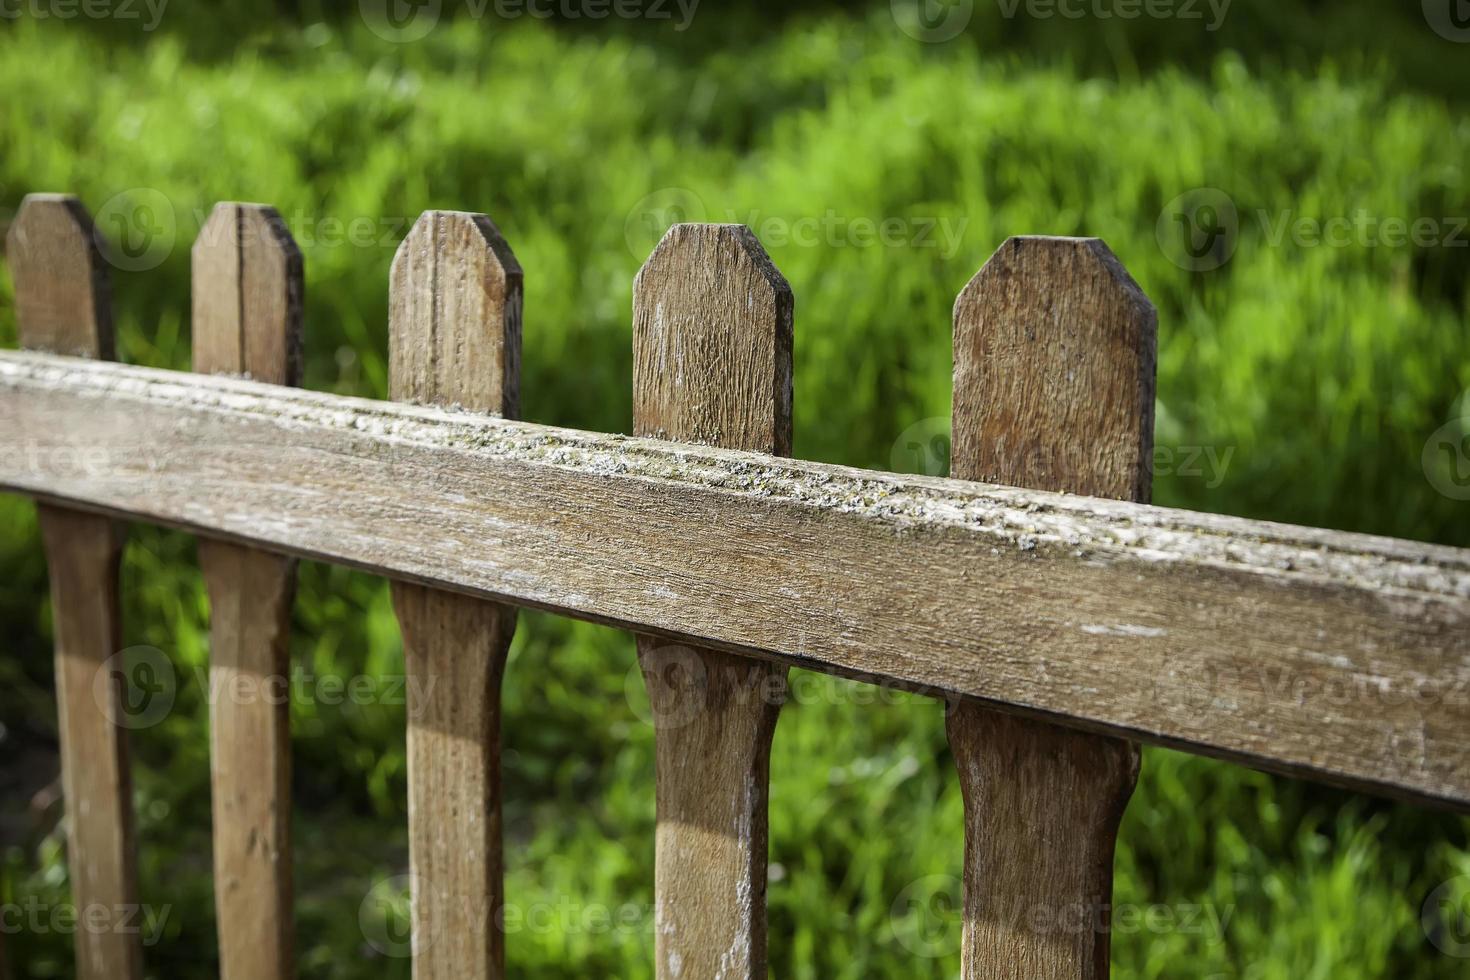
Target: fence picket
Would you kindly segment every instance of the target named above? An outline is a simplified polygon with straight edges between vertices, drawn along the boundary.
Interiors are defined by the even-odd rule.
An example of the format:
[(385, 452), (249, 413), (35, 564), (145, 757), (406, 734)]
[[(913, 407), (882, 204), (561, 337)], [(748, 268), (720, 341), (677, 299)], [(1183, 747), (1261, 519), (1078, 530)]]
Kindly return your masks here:
[[(136, 851), (127, 742), (123, 713), (121, 665), (114, 659), (121, 649), (118, 573), (124, 537), (122, 526), (109, 518), (41, 503), (38, 510), (51, 581), (62, 774), (68, 830), (68, 865), (74, 906), (79, 910), (137, 908)], [(13, 279), (19, 338), (25, 348), (109, 360), (113, 358), (112, 322), (106, 273), (87, 210), (71, 196), (27, 195), (7, 235), (7, 257)], [(140, 937), (120, 930), (83, 928), (76, 931), (77, 976), (82, 980), (136, 980), (143, 972)]]
[[(962, 292), (955, 306), (953, 474), (957, 478), (1147, 502), (1151, 472), (1156, 316), (1150, 303), (1101, 240), (1014, 238), (1003, 245)], [(1140, 754), (1134, 745), (992, 710), (967, 700), (949, 715), (949, 739), (959, 770), (966, 811), (962, 976), (968, 980), (1002, 976), (1023, 980), (1104, 980), (1109, 974), (1109, 913), (1116, 832), (1137, 778)]]
[[(393, 582), (393, 600), (403, 637), (409, 696), (408, 763), (414, 974), (415, 980), (496, 980), (504, 975), (503, 888), (500, 781), (500, 683), (516, 620), (514, 608), (409, 583)], [(487, 216), (434, 210), (421, 216), (399, 248), (392, 267), (390, 298), (390, 386), (393, 399), (447, 405), (514, 418), (517, 408), (522, 292), (522, 270), (504, 239)]]
[[(663, 980), (685, 977), (764, 978), (767, 974), (766, 935), (767, 819), (770, 747), (786, 683), (787, 667), (710, 650), (670, 645), (653, 637), (639, 636), (638, 651), (656, 725), (656, 975)], [(634, 426), (638, 434), (789, 456), (791, 443), (791, 369), (793, 298), (789, 287), (748, 228), (726, 225), (675, 225), (665, 236), (640, 272), (635, 287), (634, 358)], [(671, 587), (677, 588), (678, 569), (670, 568)]]
[[(198, 549), (211, 607), (210, 692), (217, 692), (210, 709), (214, 871), (221, 976), (227, 980), (253, 980), (294, 976), (294, 952), (290, 783), (288, 630), (295, 580), (294, 559), (218, 540), (200, 539)], [(193, 368), (198, 373), (245, 374), (270, 384), (299, 384), (303, 280), (302, 255), (276, 212), (270, 206), (221, 203), (212, 211), (192, 249)]]

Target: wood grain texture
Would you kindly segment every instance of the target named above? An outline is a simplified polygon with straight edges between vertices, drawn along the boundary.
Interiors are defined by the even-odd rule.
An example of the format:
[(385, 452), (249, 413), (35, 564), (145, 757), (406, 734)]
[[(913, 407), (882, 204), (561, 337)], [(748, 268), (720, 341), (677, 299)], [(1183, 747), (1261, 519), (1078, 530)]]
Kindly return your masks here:
[[(1157, 314), (1109, 249), (1094, 239), (1014, 238), (1004, 244), (964, 290), (955, 307), (954, 476), (1143, 501), (1150, 482)], [(1073, 731), (1046, 722), (1006, 715), (971, 700), (956, 705), (946, 723), (966, 806), (962, 976), (969, 980), (1001, 976), (1023, 980), (1104, 980), (1108, 975), (1114, 850), (1119, 823), (1138, 779), (1139, 749), (1125, 741)]]
[(268, 205), (223, 202), (215, 206), (192, 247), (193, 370), (203, 373), (243, 375), (269, 384), (300, 385), (304, 288), (304, 266), (301, 252), (277, 211)]
[(105, 264), (97, 246), (92, 219), (75, 196), (55, 194), (29, 194), (7, 232), (6, 258), (15, 288), (15, 312), (22, 345), (29, 349), (111, 361), (115, 356), (109, 282)]
[(1027, 237), (1007, 240), (959, 295), (954, 309), (954, 408), (952, 474), (955, 478), (1143, 502), (1151, 500), (1157, 318), (1153, 305), (1101, 240)]
[[(114, 657), (122, 651), (118, 580), (123, 538), (122, 528), (106, 517), (43, 505), (38, 513), (50, 573), (62, 772), (67, 824), (68, 864), (74, 906), (80, 911), (138, 906), (136, 851), (127, 740), (122, 721), (123, 678)], [(105, 268), (95, 240), (90, 216), (75, 198), (57, 195), (28, 195), (7, 235), (7, 256), (14, 285), (17, 321), (22, 344), (27, 348), (106, 359), (113, 355), (112, 323)], [(140, 937), (115, 928), (79, 928), (76, 933), (77, 976), (83, 980), (134, 980), (143, 974)]]
[(499, 917), (504, 900), (500, 776), (500, 686), (516, 619), (513, 608), (416, 584), (395, 582), (391, 593), (403, 636), (409, 682), (409, 814), (413, 916), (413, 975), (417, 978), (498, 978), (504, 976), (505, 936)]
[[(750, 980), (767, 976), (766, 909), (770, 748), (786, 683), (787, 666), (639, 636), (638, 653), (656, 728), (656, 975), (663, 980), (692, 977)], [(790, 454), (793, 294), (752, 233), (743, 226), (682, 224), (671, 227), (639, 274), (634, 296), (635, 430), (639, 435), (721, 445), (755, 452)]]
[(951, 479), (885, 474), (737, 451), (583, 432), (454, 412), (26, 352), (0, 352), (0, 488), (365, 569), (406, 580), (681, 640), (940, 694), (980, 698), (1083, 728), (1186, 749), (1363, 789), (1466, 807), (1470, 800), (1470, 551)]
[[(295, 584), (294, 559), (227, 542), (200, 539), (199, 557), (210, 599), (211, 776), (215, 899), (221, 976), (226, 980), (295, 976), (289, 733), (289, 620)], [(223, 202), (214, 208), (192, 249), (193, 367), (198, 373), (244, 375), (273, 384), (299, 384), (304, 279), (301, 253), (273, 207)]]
[(523, 275), (519, 263), (500, 232), (486, 215), (432, 210), (421, 216), (397, 251), (391, 270), (391, 314), (394, 323), (413, 324), (413, 330), (390, 331), (390, 389), (393, 400), (455, 407), (513, 418), (518, 415)]
[[(500, 684), (516, 620), (516, 609), (403, 581), (392, 583), (393, 601), (403, 635), (409, 696), (408, 768), (415, 980), (489, 980), (504, 977), (505, 951), (500, 915), (504, 900), (500, 784)], [(395, 255), (390, 290), (390, 386), (394, 398), (507, 415), (516, 413), (521, 322), (521, 269), (488, 216), (436, 210), (422, 215)]]
[(634, 360), (634, 425), (638, 435), (790, 456), (791, 433), (793, 297), (790, 288), (754, 236), (745, 226), (680, 224), (671, 228), (640, 271), (635, 287)]

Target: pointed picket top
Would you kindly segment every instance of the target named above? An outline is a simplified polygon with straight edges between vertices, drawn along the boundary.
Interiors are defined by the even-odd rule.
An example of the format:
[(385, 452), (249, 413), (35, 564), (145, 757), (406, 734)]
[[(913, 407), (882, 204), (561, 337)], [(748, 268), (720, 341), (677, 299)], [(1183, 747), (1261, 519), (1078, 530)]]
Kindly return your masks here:
[(115, 353), (108, 277), (89, 213), (75, 196), (59, 194), (27, 194), (7, 235), (7, 258), (14, 284), (17, 323), (23, 348), (108, 360), (114, 359)]
[(791, 361), (794, 302), (791, 288), (748, 227), (724, 224), (678, 224), (671, 227), (637, 275), (634, 290), (634, 415), (637, 434), (789, 456), (791, 448)]
[[(1102, 240), (1082, 238), (1014, 237), (1002, 245), (959, 295), (954, 312), (955, 375), (952, 476), (1032, 488), (1148, 501), (1150, 491), (1157, 332), (1155, 308)], [(1074, 438), (1058, 437), (1075, 429)]]
[(390, 277), (390, 389), (393, 400), (454, 406), (514, 418), (518, 414), (523, 272), (508, 243), (488, 216), (466, 212), (428, 211), (419, 218), (395, 254)]
[(304, 279), (303, 256), (276, 209), (267, 205), (220, 202), (212, 211), (192, 247), (192, 325), (195, 371), (243, 375), (265, 382), (286, 385), (300, 384)]

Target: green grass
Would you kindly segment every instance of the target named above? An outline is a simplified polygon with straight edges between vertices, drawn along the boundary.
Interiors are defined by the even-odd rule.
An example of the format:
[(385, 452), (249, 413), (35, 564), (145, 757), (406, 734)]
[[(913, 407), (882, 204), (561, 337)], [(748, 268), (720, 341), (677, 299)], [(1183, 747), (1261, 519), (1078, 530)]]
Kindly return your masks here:
[[(1465, 319), (1470, 248), (1272, 243), (1281, 215), (1451, 218), (1469, 213), (1470, 126), (1424, 68), (1447, 49), (1394, 20), (1401, 74), (1352, 54), (1166, 56), (1156, 34), (1139, 34), (1137, 64), (1096, 70), (1097, 54), (1030, 58), (989, 40), (922, 46), (895, 30), (884, 3), (872, 13), (812, 12), (737, 32), (749, 47), (721, 47), (708, 15), (691, 47), (666, 34), (458, 22), (411, 46), (384, 45), (350, 18), (242, 32), (191, 21), (141, 44), (104, 32), (15, 24), (0, 36), (0, 208), (40, 189), (76, 191), (114, 236), (156, 246), (157, 267), (114, 275), (122, 359), (178, 369), (188, 364), (188, 245), (215, 200), (265, 200), (278, 206), (303, 246), (308, 276), (308, 387), (382, 397), (386, 386), (386, 272), (398, 239), (422, 209), (443, 206), (491, 213), (526, 268), (523, 414), (530, 420), (617, 432), (629, 429), (631, 279), (670, 213), (752, 223), (796, 292), (796, 455), (865, 466), (943, 471), (943, 452), (914, 455), (914, 438), (942, 437), (949, 410), (949, 312), (956, 292), (1010, 233), (1103, 235), (1160, 309), (1159, 445), (1181, 455), (1207, 446), (1224, 465), (1193, 474), (1161, 466), (1154, 495), (1165, 504), (1470, 546), (1465, 504), (1438, 494), (1420, 462), (1429, 434), (1470, 411)], [(1425, 940), (1419, 907), (1438, 884), (1470, 871), (1464, 820), (1152, 749), (1120, 839), (1116, 902), (1199, 916), (1187, 927), (1119, 928), (1114, 976), (1295, 978), (1460, 977), (1464, 966)], [(910, 695), (866, 705), (862, 686), (798, 673), (801, 698), (784, 710), (772, 758), (770, 944), (775, 977), (955, 976), (961, 811), (939, 705)], [(522, 977), (649, 976), (654, 745), (627, 635), (537, 614), (523, 616), (505, 682), (505, 770), (511, 967)], [(408, 960), (378, 954), (390, 932), (377, 884), (407, 869), (402, 705), (329, 704), (317, 695), (293, 703), (299, 952), (303, 977), (408, 977)], [(140, 527), (125, 560), (126, 642), (164, 650), (180, 672), (174, 712), (134, 738), (143, 899), (171, 912), (147, 965), (160, 978), (215, 976), (205, 708), (206, 606), (187, 538)], [(0, 500), (0, 621), (9, 640), (0, 668), (5, 759), (44, 758), (55, 739), (43, 562), (29, 505)], [(294, 614), (293, 664), (310, 678), (401, 673), (399, 635), (381, 582), (308, 563)], [(1226, 191), (1242, 218), (1233, 258), (1212, 272), (1180, 269), (1156, 234), (1164, 205), (1198, 186)], [(1, 902), (67, 901), (59, 832), (8, 795)], [(20, 976), (68, 976), (70, 936), (28, 931), (5, 939)], [(904, 246), (851, 244), (858, 221), (903, 220)], [(843, 237), (806, 246), (782, 234), (802, 217), (830, 215)], [(15, 343), (8, 280), (0, 277), (0, 343)], [(1248, 4), (1239, 31), (1258, 29), (1260, 5)]]

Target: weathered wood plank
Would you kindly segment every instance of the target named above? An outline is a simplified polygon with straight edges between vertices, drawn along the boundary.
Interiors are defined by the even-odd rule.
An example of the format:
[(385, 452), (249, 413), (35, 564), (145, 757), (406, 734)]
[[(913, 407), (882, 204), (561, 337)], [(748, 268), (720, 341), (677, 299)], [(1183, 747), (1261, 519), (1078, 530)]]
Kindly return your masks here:
[[(1147, 502), (1150, 487), (1157, 321), (1153, 307), (1102, 241), (1085, 239), (1015, 238), (1004, 244), (962, 292), (955, 307), (953, 477)], [(966, 804), (962, 977), (972, 980), (1001, 976), (1023, 980), (1104, 980), (1108, 975), (1113, 859), (1118, 826), (1137, 780), (1139, 750), (1127, 741), (1083, 733), (963, 701), (950, 713), (947, 726)]]
[(900, 476), (735, 451), (579, 432), (453, 412), (24, 352), (0, 352), (0, 488), (368, 569), (395, 577), (715, 647), (946, 694), (979, 698), (1088, 729), (1192, 750), (1368, 790), (1470, 806), (1470, 554), (1464, 550), (955, 480)]
[[(115, 657), (122, 651), (118, 579), (123, 540), (122, 527), (106, 517), (43, 505), (38, 515), (49, 565), (55, 639), (56, 687), (72, 898), (77, 909), (137, 907), (136, 857), (128, 750), (121, 699), (123, 682)], [(106, 271), (95, 241), (91, 218), (75, 198), (58, 195), (28, 195), (7, 235), (7, 257), (14, 285), (17, 321), (22, 343), (28, 348), (105, 359), (113, 357), (113, 334)], [(134, 980), (143, 974), (139, 936), (111, 928), (76, 930), (77, 976), (85, 980)]]
[[(288, 977), (295, 975), (289, 736), (289, 618), (295, 583), (295, 561), (289, 557), (222, 541), (201, 539), (197, 548), (211, 604), (210, 689), (216, 695), (211, 701), (211, 755), (214, 879), (221, 976), (227, 980)], [(303, 284), (303, 257), (277, 213), (269, 206), (223, 203), (214, 208), (192, 249), (193, 365), (197, 373), (246, 375), (271, 384), (299, 384)], [(258, 692), (249, 697), (230, 696), (236, 691)]]
[[(656, 975), (664, 980), (683, 977), (766, 978), (766, 906), (770, 748), (786, 684), (787, 666), (639, 636), (638, 655), (649, 693), (656, 734)], [(790, 454), (793, 294), (752, 233), (740, 225), (684, 225), (671, 228), (637, 276), (634, 302), (634, 427), (638, 435), (713, 444), (756, 452)]]
[[(409, 696), (408, 767), (415, 980), (493, 980), (504, 976), (505, 943), (499, 915), (504, 901), (500, 784), (500, 685), (517, 615), (514, 608), (406, 582), (392, 583), (393, 600), (403, 636)], [(510, 249), (488, 216), (433, 210), (422, 215), (398, 250), (390, 277), (390, 388), (395, 400), (444, 404), (511, 417), (516, 413), (523, 274)]]

